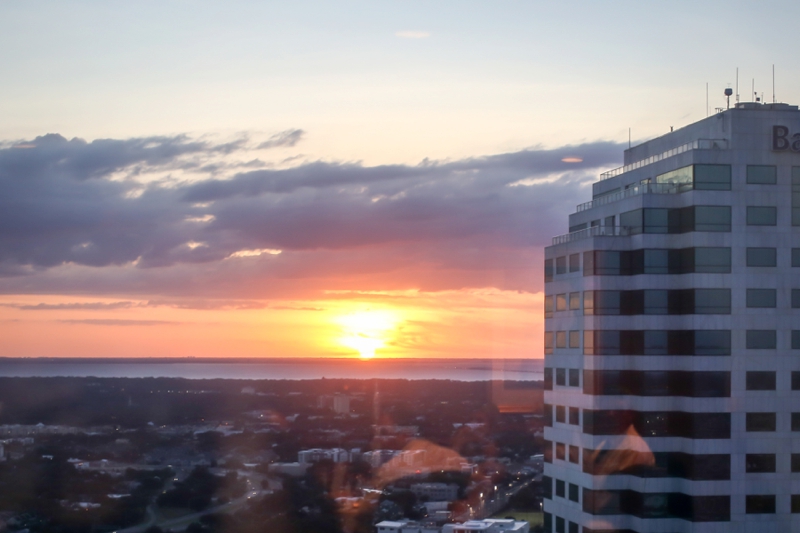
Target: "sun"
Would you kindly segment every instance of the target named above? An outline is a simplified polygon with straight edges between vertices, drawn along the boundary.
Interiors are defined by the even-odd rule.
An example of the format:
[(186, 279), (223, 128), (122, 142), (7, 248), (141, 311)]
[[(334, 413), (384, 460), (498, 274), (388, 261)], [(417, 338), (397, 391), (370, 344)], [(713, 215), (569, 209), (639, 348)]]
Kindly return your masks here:
[(398, 319), (392, 311), (372, 310), (351, 313), (340, 317), (336, 320), (343, 327), (343, 335), (338, 341), (343, 345), (357, 351), (362, 359), (370, 359), (374, 357), (377, 350), (384, 347), (389, 339), (391, 332), (395, 330)]

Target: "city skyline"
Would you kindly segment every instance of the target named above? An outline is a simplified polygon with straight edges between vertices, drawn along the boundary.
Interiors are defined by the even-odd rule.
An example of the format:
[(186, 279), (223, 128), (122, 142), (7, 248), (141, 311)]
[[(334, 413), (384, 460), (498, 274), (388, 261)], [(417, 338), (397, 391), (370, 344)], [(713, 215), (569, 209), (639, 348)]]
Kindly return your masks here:
[(772, 64), (777, 64), (777, 100), (800, 102), (800, 77), (792, 67), (792, 21), (800, 8), (786, 1), (772, 4), (785, 15), (767, 25), (752, 26), (736, 4), (691, 5), (645, 8), (629, 2), (602, 7), (583, 2), (564, 4), (362, 3), (277, 5), (188, 3), (122, 5), (33, 2), (0, 7), (0, 44), (6, 52), (0, 99), (0, 344), (2, 355), (32, 357), (224, 356), (543, 357), (543, 250), (553, 236), (568, 231), (560, 214), (590, 198), (589, 186), (606, 170), (619, 166), (630, 135), (635, 143), (687, 125), (726, 103), (722, 92), (740, 69), (739, 93), (743, 102), (751, 99), (751, 81), (768, 102), (772, 99)]

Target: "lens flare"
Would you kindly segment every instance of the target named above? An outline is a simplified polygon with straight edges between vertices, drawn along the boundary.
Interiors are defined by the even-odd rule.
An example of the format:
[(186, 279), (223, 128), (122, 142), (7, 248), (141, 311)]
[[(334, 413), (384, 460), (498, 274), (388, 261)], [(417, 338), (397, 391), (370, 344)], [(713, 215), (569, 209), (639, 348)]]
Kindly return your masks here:
[(343, 335), (339, 340), (340, 344), (357, 351), (362, 359), (369, 359), (375, 356), (377, 350), (383, 348), (390, 339), (391, 333), (395, 330), (398, 320), (395, 314), (389, 311), (367, 310), (353, 313), (339, 317), (337, 321), (342, 327)]

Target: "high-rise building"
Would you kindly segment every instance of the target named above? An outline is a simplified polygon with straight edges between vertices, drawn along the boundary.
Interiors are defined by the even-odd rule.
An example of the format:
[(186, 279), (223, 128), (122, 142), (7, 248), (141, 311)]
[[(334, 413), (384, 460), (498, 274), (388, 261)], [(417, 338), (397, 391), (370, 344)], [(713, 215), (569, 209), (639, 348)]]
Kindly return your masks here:
[(555, 238), (545, 252), (545, 440), (545, 530), (559, 533), (800, 532), (800, 113), (796, 105), (741, 103), (732, 108), (624, 151), (624, 167), (603, 174), (593, 186), (593, 198), (569, 216), (569, 233)]

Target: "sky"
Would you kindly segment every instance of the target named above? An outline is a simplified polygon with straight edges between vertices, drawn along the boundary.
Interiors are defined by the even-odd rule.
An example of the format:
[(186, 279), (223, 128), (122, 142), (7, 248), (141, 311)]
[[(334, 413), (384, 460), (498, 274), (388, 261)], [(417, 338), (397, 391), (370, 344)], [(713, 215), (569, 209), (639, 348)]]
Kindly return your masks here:
[(776, 101), (800, 104), (800, 70), (796, 68), (797, 2), (692, 2), (382, 1), (210, 2), (186, 0), (125, 2), (105, 1), (45, 2), (0, 1), (0, 332), (0, 357), (542, 357), (543, 250), (553, 236), (567, 232), (567, 215), (591, 197), (591, 185), (603, 171), (619, 166), (630, 135), (634, 144), (695, 121), (725, 104), (723, 89), (735, 86), (738, 67), (741, 101), (752, 101), (752, 88), (772, 101), (774, 64)]

